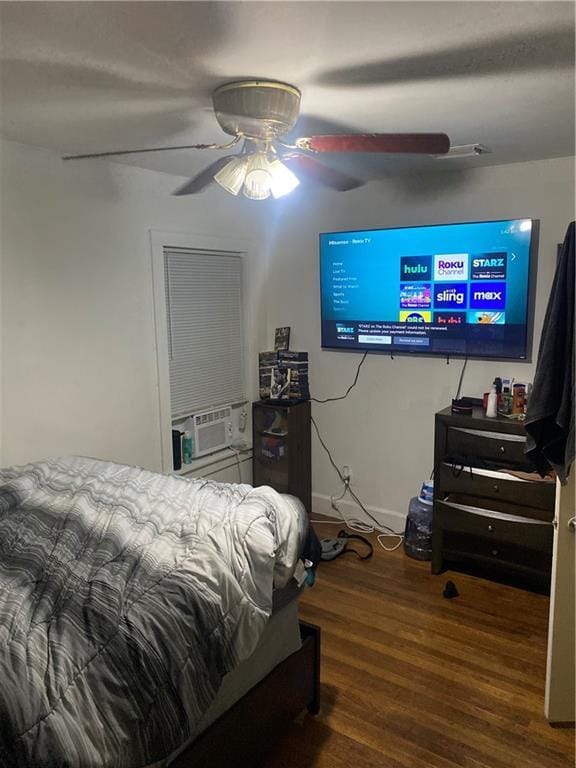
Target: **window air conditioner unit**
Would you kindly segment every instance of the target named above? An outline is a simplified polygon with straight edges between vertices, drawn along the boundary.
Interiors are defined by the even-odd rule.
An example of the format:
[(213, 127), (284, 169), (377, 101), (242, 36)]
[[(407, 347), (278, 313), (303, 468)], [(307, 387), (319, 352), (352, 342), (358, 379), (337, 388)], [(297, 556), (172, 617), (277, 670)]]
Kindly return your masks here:
[(232, 444), (232, 422), (230, 405), (221, 407), (195, 414), (193, 418), (194, 430), (194, 458), (206, 455), (225, 448)]

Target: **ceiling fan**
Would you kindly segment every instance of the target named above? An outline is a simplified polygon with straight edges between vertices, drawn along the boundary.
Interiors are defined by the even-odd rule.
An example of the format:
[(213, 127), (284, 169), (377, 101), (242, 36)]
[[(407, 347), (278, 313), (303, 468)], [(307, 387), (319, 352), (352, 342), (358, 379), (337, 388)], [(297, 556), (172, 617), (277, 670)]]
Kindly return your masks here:
[(215, 116), (223, 131), (232, 136), (232, 141), (224, 144), (203, 144), (117, 151), (67, 156), (65, 160), (116, 156), (140, 153), (187, 149), (227, 150), (241, 143), (240, 153), (220, 157), (172, 194), (181, 196), (200, 192), (214, 181), (233, 195), (238, 195), (240, 191), (249, 198), (258, 200), (286, 195), (299, 185), (299, 175), (336, 190), (345, 191), (361, 186), (364, 182), (324, 164), (316, 158), (316, 154), (349, 152), (398, 153), (440, 155), (448, 153), (450, 146), (448, 135), (441, 133), (358, 134), (319, 135), (299, 138), (290, 144), (281, 138), (294, 127), (299, 115), (301, 93), (296, 87), (279, 81), (248, 80), (228, 83), (216, 88), (212, 95)]

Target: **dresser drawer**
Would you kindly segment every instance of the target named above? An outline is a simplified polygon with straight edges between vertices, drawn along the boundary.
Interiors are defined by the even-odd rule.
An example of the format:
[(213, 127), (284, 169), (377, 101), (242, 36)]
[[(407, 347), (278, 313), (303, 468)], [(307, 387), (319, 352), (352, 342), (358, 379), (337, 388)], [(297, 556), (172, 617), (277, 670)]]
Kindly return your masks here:
[(553, 527), (550, 523), (529, 520), (525, 518), (518, 518), (514, 519), (486, 509), (465, 507), (453, 503), (436, 501), (434, 505), (434, 514), (433, 527), (446, 531), (477, 537), (494, 543), (495, 549), (499, 544), (508, 544), (523, 548), (539, 551), (551, 551), (552, 547)]
[(525, 548), (505, 542), (496, 542), (479, 537), (472, 538), (463, 534), (447, 532), (445, 536), (444, 545), (445, 557), (450, 560), (471, 560), (491, 567), (522, 572), (549, 580), (551, 568), (552, 546), (537, 550), (529, 548)]
[(555, 483), (536, 480), (532, 482), (518, 479), (507, 478), (504, 473), (483, 474), (482, 470), (466, 467), (456, 467), (443, 462), (439, 467), (437, 485), (445, 496), (449, 494), (462, 494), (492, 500), (498, 504), (495, 508), (501, 511), (549, 521), (553, 520), (556, 488)]
[(477, 430), (471, 430), (455, 427), (448, 427), (446, 438), (446, 457), (465, 463), (473, 463), (474, 459), (481, 459), (500, 464), (510, 464), (525, 467), (531, 467), (530, 463), (524, 454), (525, 438), (521, 436), (495, 433)]

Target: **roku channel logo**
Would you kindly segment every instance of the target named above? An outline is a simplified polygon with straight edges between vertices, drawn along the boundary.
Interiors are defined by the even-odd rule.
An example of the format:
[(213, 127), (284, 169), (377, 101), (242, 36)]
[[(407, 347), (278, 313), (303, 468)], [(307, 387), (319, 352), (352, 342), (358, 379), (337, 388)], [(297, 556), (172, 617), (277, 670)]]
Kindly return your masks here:
[(445, 254), (447, 255), (438, 254), (434, 256), (434, 281), (441, 281), (467, 280), (468, 272), (469, 255), (466, 253), (461, 254)]

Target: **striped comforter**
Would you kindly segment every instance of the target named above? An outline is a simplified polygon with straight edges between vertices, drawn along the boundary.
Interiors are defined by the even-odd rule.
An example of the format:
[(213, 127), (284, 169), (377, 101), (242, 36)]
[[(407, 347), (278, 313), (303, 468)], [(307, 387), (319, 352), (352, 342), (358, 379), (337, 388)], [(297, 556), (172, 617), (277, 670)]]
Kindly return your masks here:
[(286, 585), (298, 560), (305, 524), (300, 504), (269, 489), (185, 479), (85, 458), (68, 458), (0, 471), (0, 766), (138, 768), (162, 759), (195, 733), (195, 727), (217, 692), (223, 676), (254, 650), (271, 610), (272, 587)]

